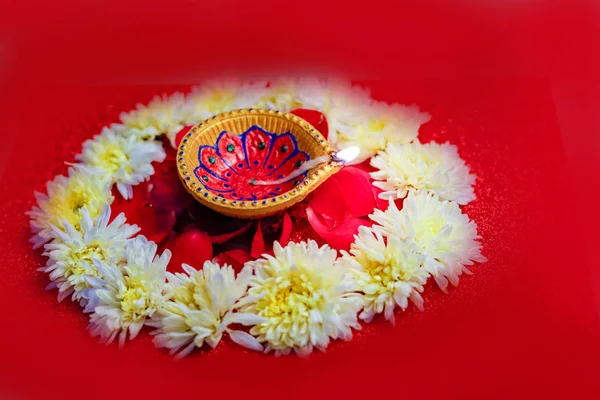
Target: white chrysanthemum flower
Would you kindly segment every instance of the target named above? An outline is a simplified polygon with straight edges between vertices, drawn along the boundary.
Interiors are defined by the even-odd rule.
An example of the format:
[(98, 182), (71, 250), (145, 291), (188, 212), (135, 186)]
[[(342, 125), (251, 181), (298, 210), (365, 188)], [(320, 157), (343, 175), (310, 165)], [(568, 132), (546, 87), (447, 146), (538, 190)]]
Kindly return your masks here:
[(96, 218), (105, 206), (112, 203), (113, 199), (110, 189), (110, 183), (96, 171), (78, 166), (68, 170), (68, 177), (60, 175), (53, 180), (47, 183), (47, 195), (38, 192), (34, 193), (37, 201), (37, 206), (27, 213), (31, 218), (30, 225), (34, 235), (31, 240), (36, 249), (55, 237), (52, 226), (62, 226), (63, 219), (70, 223), (78, 231), (82, 215), (82, 208), (86, 209), (92, 219)]
[(162, 162), (166, 156), (165, 152), (160, 142), (139, 140), (136, 136), (122, 136), (111, 129), (105, 127), (100, 134), (84, 143), (82, 153), (75, 158), (87, 166), (105, 171), (108, 177), (116, 186), (120, 194), (126, 199), (130, 199), (133, 195), (133, 186), (149, 179), (154, 172), (153, 162)]
[(255, 277), (251, 280), (248, 296), (240, 300), (240, 312), (254, 314), (266, 318), (265, 322), (256, 325), (249, 331), (262, 343), (266, 343), (265, 352), (274, 351), (276, 355), (289, 354), (291, 350), (302, 356), (309, 354), (315, 348), (324, 351), (331, 339), (341, 338), (349, 341), (352, 336), (352, 328), (360, 329), (357, 319), (357, 314), (362, 305), (361, 297), (353, 292), (355, 283), (341, 266), (334, 266), (337, 252), (327, 246), (320, 247), (312, 240), (307, 243), (290, 243), (283, 249), (278, 242), (274, 242), (274, 256), (266, 255), (250, 264), (255, 268)]
[(253, 325), (266, 321), (258, 315), (233, 312), (237, 302), (246, 292), (252, 273), (251, 267), (245, 266), (236, 278), (233, 268), (227, 265), (221, 266), (206, 260), (202, 269), (198, 271), (187, 264), (183, 264), (184, 273), (167, 274), (168, 282), (167, 286), (168, 300), (158, 312), (153, 323), (156, 328), (154, 342), (157, 347), (170, 349), (172, 355), (178, 352), (177, 357), (183, 357), (188, 354), (196, 347), (202, 347), (205, 342), (214, 349), (226, 331), (234, 342), (251, 349), (261, 351), (263, 347), (254, 337), (244, 331), (230, 329), (231, 324)]
[(155, 96), (148, 105), (137, 104), (135, 110), (121, 113), (120, 118), (123, 124), (129, 128), (134, 128), (143, 131), (148, 128), (152, 128), (159, 134), (166, 134), (174, 148), (174, 141), (176, 133), (180, 131), (183, 127), (188, 118), (185, 95), (179, 92), (169, 95)]
[(91, 312), (90, 324), (89, 329), (93, 336), (99, 336), (107, 343), (111, 343), (119, 333), (119, 344), (123, 345), (129, 332), (130, 339), (135, 338), (145, 323), (164, 304), (163, 289), (165, 285), (165, 278), (166, 268), (171, 256), (170, 250), (165, 250), (161, 256), (156, 256), (157, 246), (154, 242), (149, 241), (143, 236), (138, 236), (126, 242), (125, 258), (122, 267), (95, 259), (92, 263), (102, 278), (94, 277), (86, 279), (87, 283), (91, 288), (86, 290), (84, 295), (88, 302), (84, 312)]
[(81, 302), (85, 306), (85, 300), (81, 292), (90, 287), (85, 279), (99, 275), (93, 264), (93, 260), (96, 259), (107, 263), (119, 265), (124, 259), (126, 241), (138, 232), (140, 228), (125, 223), (126, 219), (123, 213), (119, 215), (109, 224), (111, 212), (110, 207), (106, 206), (98, 218), (94, 221), (85, 207), (81, 211), (81, 220), (79, 224), (79, 230), (66, 220), (64, 220), (61, 229), (51, 226), (56, 237), (51, 243), (45, 245), (44, 255), (48, 256), (47, 265), (39, 269), (48, 274), (52, 282), (47, 289), (58, 288), (58, 300), (61, 301), (72, 293), (72, 300)]
[(456, 202), (440, 201), (437, 195), (422, 191), (417, 193), (410, 192), (404, 202), (403, 209), (399, 211), (394, 202), (390, 201), (389, 208), (384, 212), (376, 209), (371, 219), (377, 223), (373, 228), (390, 237), (395, 237), (414, 245), (414, 251), (423, 256), (423, 266), (434, 278), (439, 287), (445, 292), (449, 281), (452, 285), (456, 286), (462, 273), (470, 273), (467, 267), (475, 262), (484, 262), (488, 260), (481, 254), (481, 244), (478, 240), (477, 227), (473, 221), (469, 221), (468, 216), (462, 213)]
[(475, 177), (458, 154), (456, 146), (447, 143), (439, 144), (434, 142), (423, 144), (417, 141), (404, 145), (389, 143), (385, 150), (378, 153), (371, 161), (371, 165), (379, 170), (371, 173), (372, 178), (376, 180), (373, 184), (383, 190), (379, 197), (383, 199), (394, 199), (406, 197), (407, 193), (412, 190), (425, 190), (438, 195), (441, 200), (450, 200), (462, 205), (467, 204), (475, 198), (473, 187)]
[(393, 324), (395, 320), (393, 311), (396, 306), (400, 307), (403, 311), (407, 308), (409, 299), (421, 310), (423, 309), (423, 300), (420, 294), (429, 274), (421, 265), (424, 257), (415, 253), (413, 244), (401, 241), (398, 237), (391, 236), (384, 239), (380, 232), (361, 226), (350, 251), (351, 255), (345, 252), (339, 262), (347, 267), (358, 283), (359, 290), (363, 292), (364, 309), (358, 317), (369, 323), (376, 314), (384, 312), (385, 318)]
[(227, 79), (223, 80), (218, 80), (208, 81), (198, 86), (193, 88), (186, 102), (187, 124), (194, 124), (211, 117), (217, 114), (243, 108), (257, 107), (266, 92), (266, 82), (245, 82), (232, 79)]
[(396, 103), (392, 104), (374, 101), (370, 104), (359, 104), (353, 115), (360, 115), (359, 119), (349, 120), (345, 127), (338, 128), (335, 140), (336, 147), (341, 148), (352, 146), (358, 146), (361, 150), (361, 154), (354, 163), (359, 163), (373, 156), (379, 151), (385, 149), (388, 143), (395, 143), (404, 144), (409, 143), (417, 138), (420, 126), (428, 121), (432, 117), (427, 113), (421, 112), (416, 105), (407, 106)]

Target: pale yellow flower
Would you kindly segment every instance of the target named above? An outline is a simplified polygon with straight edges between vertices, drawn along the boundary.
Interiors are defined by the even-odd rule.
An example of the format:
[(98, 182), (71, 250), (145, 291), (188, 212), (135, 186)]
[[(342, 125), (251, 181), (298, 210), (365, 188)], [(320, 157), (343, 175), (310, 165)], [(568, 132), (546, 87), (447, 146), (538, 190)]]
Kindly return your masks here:
[(86, 209), (92, 219), (97, 217), (106, 205), (111, 204), (114, 199), (110, 191), (110, 183), (102, 175), (102, 171), (88, 169), (80, 167), (73, 167), (68, 170), (68, 177), (60, 175), (53, 180), (47, 183), (47, 194), (35, 193), (37, 204), (27, 214), (31, 217), (30, 226), (35, 235), (30, 239), (36, 249), (55, 237), (51, 226), (62, 226), (63, 219), (72, 225), (75, 229), (79, 231), (82, 214), (82, 208)]
[(342, 123), (337, 127), (335, 136), (330, 139), (336, 147), (341, 148), (352, 146), (357, 146), (361, 148), (361, 153), (359, 157), (354, 163), (360, 163), (373, 156), (379, 151), (385, 149), (388, 143), (399, 143), (404, 144), (409, 143), (417, 138), (420, 126), (430, 119), (430, 115), (420, 111), (416, 105), (406, 106), (396, 103), (390, 104), (380, 101), (373, 101), (366, 103), (344, 106), (346, 112), (350, 111), (351, 118), (339, 119)]
[(290, 243), (283, 248), (276, 241), (274, 245), (274, 256), (264, 255), (261, 259), (250, 263), (255, 269), (255, 277), (251, 280), (248, 296), (240, 300), (241, 312), (263, 317), (265, 321), (254, 326), (250, 331), (260, 342), (266, 344), (265, 351), (274, 351), (276, 355), (287, 354), (292, 350), (302, 356), (310, 354), (314, 347), (324, 352), (331, 339), (341, 338), (349, 341), (352, 336), (352, 328), (361, 329), (356, 318), (362, 304), (360, 297), (353, 292), (355, 283), (342, 267), (335, 266), (337, 252), (327, 246), (320, 247), (312, 240), (307, 243)]
[(58, 288), (58, 300), (61, 301), (72, 293), (72, 300), (78, 301), (83, 305), (87, 304), (83, 292), (90, 287), (87, 280), (98, 276), (98, 272), (93, 265), (94, 259), (109, 263), (121, 264), (125, 256), (125, 247), (126, 241), (138, 232), (140, 228), (125, 223), (126, 219), (123, 213), (119, 215), (109, 224), (111, 212), (108, 205), (94, 221), (85, 207), (81, 211), (81, 219), (78, 230), (65, 219), (59, 228), (51, 226), (56, 238), (46, 245), (44, 255), (48, 256), (47, 265), (39, 269), (48, 274), (52, 282), (47, 288)]
[(420, 294), (429, 274), (422, 266), (423, 256), (414, 252), (414, 247), (411, 243), (402, 241), (394, 236), (384, 238), (380, 232), (361, 226), (350, 251), (351, 255), (345, 252), (339, 262), (347, 267), (358, 283), (358, 288), (363, 294), (364, 308), (359, 317), (367, 322), (371, 321), (375, 314), (384, 313), (386, 319), (393, 323), (395, 321), (393, 311), (397, 305), (404, 311), (408, 306), (409, 299), (419, 309), (423, 310), (423, 300)]
[(130, 199), (133, 195), (133, 186), (149, 179), (155, 172), (152, 163), (164, 161), (166, 154), (160, 142), (152, 140), (141, 140), (135, 135), (125, 136), (109, 128), (105, 127), (100, 134), (83, 143), (83, 152), (75, 157), (85, 166), (104, 171), (110, 182), (116, 184), (117, 189), (124, 199)]
[(462, 205), (467, 204), (475, 198), (473, 187), (475, 177), (458, 154), (456, 146), (447, 143), (439, 144), (434, 142), (422, 144), (418, 141), (408, 144), (388, 144), (385, 150), (378, 153), (371, 161), (371, 165), (379, 170), (371, 173), (372, 178), (376, 180), (373, 185), (383, 190), (379, 197), (383, 199), (396, 199), (406, 197), (409, 191), (415, 191), (424, 190), (438, 195), (441, 200), (450, 200)]
[(156, 328), (154, 342), (156, 346), (170, 349), (172, 354), (177, 353), (177, 357), (182, 357), (188, 354), (196, 347), (200, 348), (206, 343), (214, 349), (221, 340), (224, 333), (228, 334), (234, 342), (251, 349), (260, 351), (264, 348), (254, 337), (243, 331), (230, 328), (231, 324), (252, 325), (266, 321), (258, 315), (235, 312), (236, 302), (245, 295), (253, 270), (247, 265), (236, 277), (233, 268), (227, 265), (221, 266), (206, 260), (201, 271), (183, 263), (184, 273), (167, 274), (168, 283), (166, 288), (169, 300), (161, 307), (156, 315), (153, 324)]
[[(155, 96), (148, 105), (137, 104), (135, 109), (129, 112), (125, 112), (121, 113), (120, 118), (124, 126), (138, 130), (138, 135), (146, 138), (155, 139), (147, 133), (166, 134), (174, 148), (175, 134), (182, 129), (189, 118), (185, 94), (178, 92), (169, 95)], [(127, 136), (135, 133), (135, 131), (123, 134)]]
[(111, 343), (118, 334), (120, 347), (124, 344), (128, 334), (130, 339), (134, 339), (145, 324), (164, 303), (163, 290), (165, 283), (166, 267), (171, 257), (170, 250), (165, 250), (161, 256), (156, 256), (157, 246), (154, 242), (148, 241), (143, 235), (127, 241), (125, 255), (125, 260), (122, 267), (94, 259), (93, 264), (102, 279), (89, 279), (88, 283), (92, 287), (85, 292), (88, 302), (84, 311), (91, 313), (90, 322), (90, 331), (93, 336), (100, 336), (104, 342)]
[(423, 191), (416, 193), (410, 192), (404, 202), (400, 211), (392, 200), (386, 212), (377, 209), (370, 217), (376, 224), (372, 228), (389, 237), (394, 237), (413, 246), (413, 251), (423, 257), (423, 266), (434, 278), (439, 287), (446, 292), (448, 281), (454, 286), (458, 285), (460, 275), (464, 272), (470, 274), (467, 267), (477, 262), (484, 262), (488, 260), (481, 254), (481, 247), (476, 224), (463, 214), (457, 203), (449, 201), (440, 201), (437, 195)]

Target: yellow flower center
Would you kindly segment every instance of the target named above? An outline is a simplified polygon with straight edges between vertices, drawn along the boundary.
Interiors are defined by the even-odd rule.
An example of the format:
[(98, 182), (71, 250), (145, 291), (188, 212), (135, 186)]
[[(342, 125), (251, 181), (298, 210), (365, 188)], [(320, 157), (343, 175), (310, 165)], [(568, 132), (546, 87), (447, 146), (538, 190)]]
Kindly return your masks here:
[(127, 155), (117, 143), (112, 143), (105, 146), (103, 150), (104, 150), (99, 156), (98, 165), (110, 173), (117, 172), (121, 167), (130, 168), (129, 164), (129, 160)]
[(361, 257), (360, 261), (369, 278), (362, 276), (364, 287), (363, 289), (365, 294), (374, 301), (381, 302), (381, 294), (389, 295), (395, 292), (397, 283), (411, 281), (414, 277), (415, 269), (420, 267), (411, 263), (415, 260), (401, 260), (399, 255), (388, 254), (383, 262), (374, 261), (367, 258)]
[(391, 262), (381, 263), (373, 262), (375, 263), (370, 263), (365, 266), (365, 270), (367, 271), (371, 278), (371, 282), (380, 284), (382, 286), (392, 289), (395, 281), (394, 276), (395, 275), (393, 266)]
[(266, 283), (267, 289), (267, 295), (262, 299), (257, 302), (257, 307), (260, 311), (260, 315), (269, 318), (281, 319), (283, 321), (287, 320), (290, 316), (294, 318), (303, 317), (308, 317), (309, 309), (318, 308), (322, 300), (316, 291), (312, 282), (307, 275), (296, 270), (290, 272), (289, 276), (285, 279), (278, 279), (272, 278)]
[(310, 311), (321, 309), (326, 301), (325, 297), (317, 287), (318, 283), (310, 275), (293, 268), (286, 276), (270, 278), (262, 282), (261, 286), (253, 288), (250, 292), (266, 294), (256, 302), (255, 307), (258, 315), (265, 317), (267, 321), (253, 327), (251, 333), (257, 335), (261, 341), (267, 340), (273, 348), (280, 349), (306, 345), (310, 335)]
[(62, 218), (65, 218), (75, 229), (79, 229), (79, 224), (81, 216), (81, 208), (86, 207), (92, 218), (97, 217), (102, 202), (99, 201), (100, 192), (98, 188), (93, 187), (89, 187), (79, 181), (75, 181), (67, 187), (63, 195), (51, 196), (46, 207), (49, 217), (48, 222), (58, 226), (62, 226)]
[(383, 130), (386, 124), (385, 120), (379, 119), (370, 119), (369, 122), (368, 126), (370, 131), (378, 132)]
[(124, 287), (121, 288), (118, 298), (120, 301), (121, 309), (123, 313), (123, 319), (126, 321), (139, 321), (144, 319), (154, 311), (155, 305), (153, 300), (147, 290), (144, 281), (136, 277), (126, 276), (124, 278)]
[(65, 273), (65, 277), (69, 278), (72, 275), (81, 276), (85, 274), (94, 276), (98, 274), (97, 270), (93, 266), (92, 260), (95, 259), (102, 261), (106, 261), (106, 254), (104, 249), (100, 246), (96, 244), (91, 245), (78, 248), (71, 252), (69, 259), (70, 261), (69, 269)]

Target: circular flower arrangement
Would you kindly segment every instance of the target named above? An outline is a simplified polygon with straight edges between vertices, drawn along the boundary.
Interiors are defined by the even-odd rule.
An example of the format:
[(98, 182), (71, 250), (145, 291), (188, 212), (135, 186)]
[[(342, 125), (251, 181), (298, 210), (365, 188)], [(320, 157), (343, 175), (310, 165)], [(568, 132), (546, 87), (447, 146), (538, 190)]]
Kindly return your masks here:
[[(39, 269), (49, 275), (48, 289), (57, 289), (59, 302), (70, 296), (90, 317), (90, 332), (106, 343), (117, 339), (120, 345), (136, 337), (144, 326), (151, 328), (155, 344), (180, 358), (205, 345), (215, 348), (225, 336), (250, 350), (306, 356), (315, 349), (324, 351), (333, 339), (351, 340), (353, 332), (380, 314), (394, 324), (396, 311), (412, 306), (423, 309), (422, 291), (430, 278), (445, 292), (449, 283), (456, 286), (462, 273), (475, 262), (484, 262), (476, 226), (460, 208), (474, 199), (474, 178), (454, 145), (418, 142), (419, 127), (431, 118), (416, 107), (374, 101), (367, 90), (344, 82), (302, 78), (262, 82), (212, 81), (194, 89), (187, 95), (179, 93), (159, 97), (120, 116), (121, 122), (104, 128), (100, 134), (87, 141), (66, 175), (47, 183), (47, 194), (36, 193), (37, 205), (30, 211), (33, 248), (43, 247), (48, 264)], [(192, 126), (217, 114), (252, 107), (290, 112), (307, 121), (336, 149), (359, 146), (360, 156), (326, 180), (304, 200), (274, 215), (254, 220), (234, 218), (216, 212), (193, 199), (178, 179), (176, 149)], [(255, 129), (244, 133), (236, 140), (257, 142), (258, 149), (277, 146), (284, 176), (308, 158), (295, 141)], [(200, 158), (208, 171), (198, 179), (224, 168), (216, 154), (217, 144), (203, 147)], [(230, 182), (239, 193), (224, 187), (222, 182), (210, 181), (233, 201), (253, 198), (233, 175)], [(248, 169), (265, 161), (259, 153), (247, 155)], [(277, 187), (266, 186), (261, 190), (278, 196)]]

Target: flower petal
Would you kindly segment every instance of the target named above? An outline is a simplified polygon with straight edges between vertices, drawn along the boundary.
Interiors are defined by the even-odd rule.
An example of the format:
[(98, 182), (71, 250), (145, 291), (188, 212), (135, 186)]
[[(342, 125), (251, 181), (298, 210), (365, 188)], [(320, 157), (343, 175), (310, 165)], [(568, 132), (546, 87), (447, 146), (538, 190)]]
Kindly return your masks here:
[(354, 239), (354, 235), (358, 232), (358, 227), (365, 225), (367, 226), (371, 224), (369, 221), (363, 218), (351, 216), (347, 216), (339, 225), (332, 229), (325, 225), (310, 205), (306, 210), (308, 220), (314, 230), (333, 248), (339, 250), (348, 250)]
[(251, 252), (251, 256), (255, 258), (259, 257), (265, 253), (265, 243), (261, 227), (261, 219), (257, 223), (257, 227), (252, 242)]
[(182, 272), (182, 264), (188, 264), (194, 267), (198, 268), (203, 265), (205, 261), (212, 259), (213, 251), (211, 238), (207, 233), (198, 229), (192, 229), (176, 237), (165, 246), (173, 252), (172, 261), (168, 265), (168, 270), (172, 272)]
[(213, 262), (222, 265), (231, 265), (236, 272), (241, 271), (245, 263), (253, 259), (246, 251), (238, 249), (234, 249), (219, 254), (213, 258)]
[(325, 220), (332, 220), (332, 226), (336, 225), (336, 222), (341, 222), (347, 213), (347, 207), (342, 187), (338, 183), (336, 174), (328, 179), (315, 190), (311, 194), (309, 200), (309, 204), (313, 211), (322, 215)]
[(293, 226), (292, 220), (288, 213), (284, 211), (283, 218), (283, 225), (281, 235), (279, 241), (280, 245), (285, 245), (289, 241), (291, 233)]
[(350, 214), (358, 217), (365, 216), (373, 212), (376, 205), (376, 199), (373, 193), (371, 181), (369, 174), (363, 170), (355, 167), (343, 167), (335, 176), (336, 180), (345, 196), (345, 200), (347, 200), (348, 210)]
[(245, 332), (236, 330), (237, 331), (230, 331), (229, 334), (232, 340), (233, 341), (238, 344), (249, 349), (257, 351), (263, 351), (263, 347), (258, 341), (258, 340), (251, 335)]

